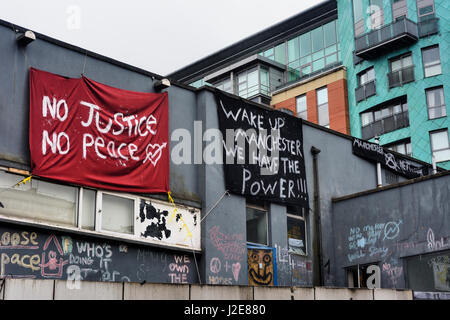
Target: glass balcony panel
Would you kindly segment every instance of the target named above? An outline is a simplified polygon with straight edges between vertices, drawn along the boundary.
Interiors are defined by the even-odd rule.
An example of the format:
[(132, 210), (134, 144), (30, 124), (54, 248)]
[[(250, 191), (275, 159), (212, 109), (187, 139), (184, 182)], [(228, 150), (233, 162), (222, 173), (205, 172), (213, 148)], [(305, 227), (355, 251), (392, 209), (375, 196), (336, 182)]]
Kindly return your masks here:
[(406, 18), (403, 18), (384, 26), (379, 29), (369, 32), (355, 38), (355, 54), (359, 57), (365, 59), (370, 59), (378, 57), (381, 54), (398, 49), (406, 45), (410, 45), (418, 40), (418, 28), (416, 23)]

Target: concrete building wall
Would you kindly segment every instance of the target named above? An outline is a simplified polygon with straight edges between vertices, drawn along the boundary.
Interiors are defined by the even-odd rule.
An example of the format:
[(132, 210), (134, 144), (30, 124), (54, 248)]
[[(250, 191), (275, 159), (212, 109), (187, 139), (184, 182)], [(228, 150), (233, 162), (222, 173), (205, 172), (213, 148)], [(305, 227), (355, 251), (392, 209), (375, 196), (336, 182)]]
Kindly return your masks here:
[[(377, 265), (381, 270), (381, 288), (406, 288), (423, 291), (417, 282), (421, 279), (428, 279), (427, 291), (449, 291), (447, 272), (450, 266), (450, 217), (448, 213), (450, 209), (450, 176), (447, 171), (433, 177), (419, 178), (412, 182), (406, 182), (365, 193), (337, 199), (333, 203), (333, 209), (332, 222), (334, 226), (334, 241), (336, 250), (334, 256), (336, 284), (340, 286), (348, 286), (346, 268), (361, 265)], [(427, 261), (419, 270), (413, 263), (422, 260)], [(427, 259), (431, 254), (434, 259)]]
[(413, 292), (408, 290), (387, 290), (379, 289), (375, 290), (361, 289), (322, 288), (270, 287), (188, 285), (138, 284), (91, 282), (82, 282), (79, 287), (70, 287), (66, 281), (50, 280), (6, 279), (4, 288), (0, 295), (6, 300), (75, 300), (187, 300), (222, 300), (226, 301), (235, 300), (352, 300), (412, 300)]

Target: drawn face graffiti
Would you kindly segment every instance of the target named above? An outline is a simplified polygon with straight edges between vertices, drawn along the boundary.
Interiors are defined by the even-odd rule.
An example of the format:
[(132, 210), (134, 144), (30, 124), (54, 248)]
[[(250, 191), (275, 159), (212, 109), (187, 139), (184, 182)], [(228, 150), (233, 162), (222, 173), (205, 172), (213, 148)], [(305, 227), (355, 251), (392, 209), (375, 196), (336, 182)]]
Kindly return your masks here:
[(270, 250), (248, 249), (248, 267), (249, 285), (262, 285), (264, 286), (273, 285), (273, 252)]

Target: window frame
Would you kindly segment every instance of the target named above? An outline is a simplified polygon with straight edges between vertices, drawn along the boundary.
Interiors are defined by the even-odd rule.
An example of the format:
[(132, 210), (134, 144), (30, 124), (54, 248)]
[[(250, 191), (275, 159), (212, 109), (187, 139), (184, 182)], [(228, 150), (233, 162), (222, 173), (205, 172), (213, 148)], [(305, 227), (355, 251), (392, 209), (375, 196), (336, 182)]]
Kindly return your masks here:
[[(436, 86), (438, 87), (433, 87), (425, 89), (425, 93), (427, 106), (428, 112), (428, 119), (431, 120), (447, 117), (445, 98), (445, 94), (443, 86)], [(430, 106), (429, 101), (429, 97), (428, 93), (436, 90), (440, 90), (442, 92), (443, 104), (442, 104), (438, 106)], [(437, 109), (440, 108), (444, 110), (443, 115), (439, 117), (435, 117), (431, 118), (430, 115), (430, 109)]]
[(247, 245), (265, 246), (269, 246), (270, 242), (269, 236), (269, 211), (266, 204), (262, 206), (253, 203), (246, 200), (246, 230), (247, 228), (247, 208), (249, 208), (260, 211), (264, 211), (265, 215), (265, 219), (266, 239), (266, 244), (248, 241), (248, 232), (246, 235), (246, 241)]
[[(328, 90), (327, 86), (323, 86), (325, 87), (317, 88), (316, 91), (316, 96), (317, 112), (318, 124), (327, 128), (331, 127), (330, 126), (329, 104), (329, 102)], [(326, 104), (327, 112), (327, 117), (328, 119), (327, 124), (321, 124), (320, 111), (319, 113), (320, 108), (325, 106)], [(319, 104), (319, 91), (326, 91), (327, 97), (327, 102), (325, 103)]]
[[(95, 217), (94, 230), (103, 234), (123, 235), (139, 237), (139, 234), (137, 230), (136, 221), (139, 216), (139, 197), (127, 194), (122, 194), (116, 193), (111, 191), (97, 190), (96, 198), (95, 213)], [(104, 194), (120, 198), (128, 199), (129, 200), (133, 200), (133, 233), (124, 233), (108, 230), (102, 228), (102, 222), (103, 218), (102, 217), (103, 213), (102, 209), (103, 205), (103, 196)]]
[(305, 226), (305, 241), (304, 243), (305, 253), (303, 254), (293, 251), (290, 248), (288, 231), (287, 234), (288, 246), (288, 250), (289, 254), (293, 254), (301, 256), (308, 256), (309, 252), (308, 247), (308, 240), (307, 223), (304, 211), (304, 208), (301, 208), (301, 214), (297, 214), (289, 212), (289, 210), (287, 206), (286, 217), (289, 218), (296, 219), (302, 221), (304, 221), (303, 222)]
[[(303, 119), (303, 120), (307, 120), (308, 112), (307, 97), (306, 93), (303, 94), (296, 97), (296, 116)], [(303, 98), (305, 99), (305, 109), (302, 111), (298, 111), (298, 101)], [(300, 114), (304, 114), (305, 117), (300, 116)]]
[[(439, 44), (435, 44), (435, 45), (428, 46), (423, 48), (421, 48), (422, 59), (422, 63), (424, 75), (424, 78), (429, 78), (435, 76), (442, 75), (442, 62), (440, 52)], [(431, 65), (426, 66), (426, 63), (424, 59), (424, 51), (428, 50), (432, 50), (436, 48), (439, 55), (439, 63), (435, 63)], [(440, 67), (440, 73), (426, 76), (426, 72), (427, 68), (433, 67), (437, 66), (438, 64)]]
[[(442, 129), (431, 131), (429, 132), (430, 140), (431, 155), (434, 156), (434, 153), (437, 152), (446, 150), (450, 150), (450, 141), (449, 132), (448, 128), (444, 128), (446, 129)], [(433, 143), (432, 135), (434, 134), (441, 133), (441, 132), (445, 132), (447, 136), (447, 143), (448, 147), (446, 148), (445, 148), (434, 150)], [(446, 159), (448, 160), (437, 161), (436, 159), (436, 163), (438, 163), (450, 161), (450, 158)]]
[[(363, 70), (357, 74), (357, 79), (358, 87), (361, 87), (366, 85), (371, 82), (375, 82), (376, 80), (374, 65)], [(368, 75), (371, 70), (373, 70), (373, 80), (367, 81), (365, 83), (361, 83), (361, 80), (363, 76), (368, 76)]]

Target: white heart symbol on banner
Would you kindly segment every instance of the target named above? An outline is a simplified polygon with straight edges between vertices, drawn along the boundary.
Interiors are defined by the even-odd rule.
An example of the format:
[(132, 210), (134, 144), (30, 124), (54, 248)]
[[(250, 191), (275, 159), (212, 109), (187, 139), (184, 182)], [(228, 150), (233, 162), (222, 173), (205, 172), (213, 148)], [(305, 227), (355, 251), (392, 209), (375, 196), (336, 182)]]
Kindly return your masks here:
[[(162, 154), (162, 149), (166, 147), (167, 145), (167, 143), (166, 142), (161, 145), (157, 144), (148, 144), (146, 148), (146, 157), (144, 161), (142, 162), (145, 163), (148, 159), (155, 167)], [(152, 152), (151, 151), (152, 149), (156, 151)]]

